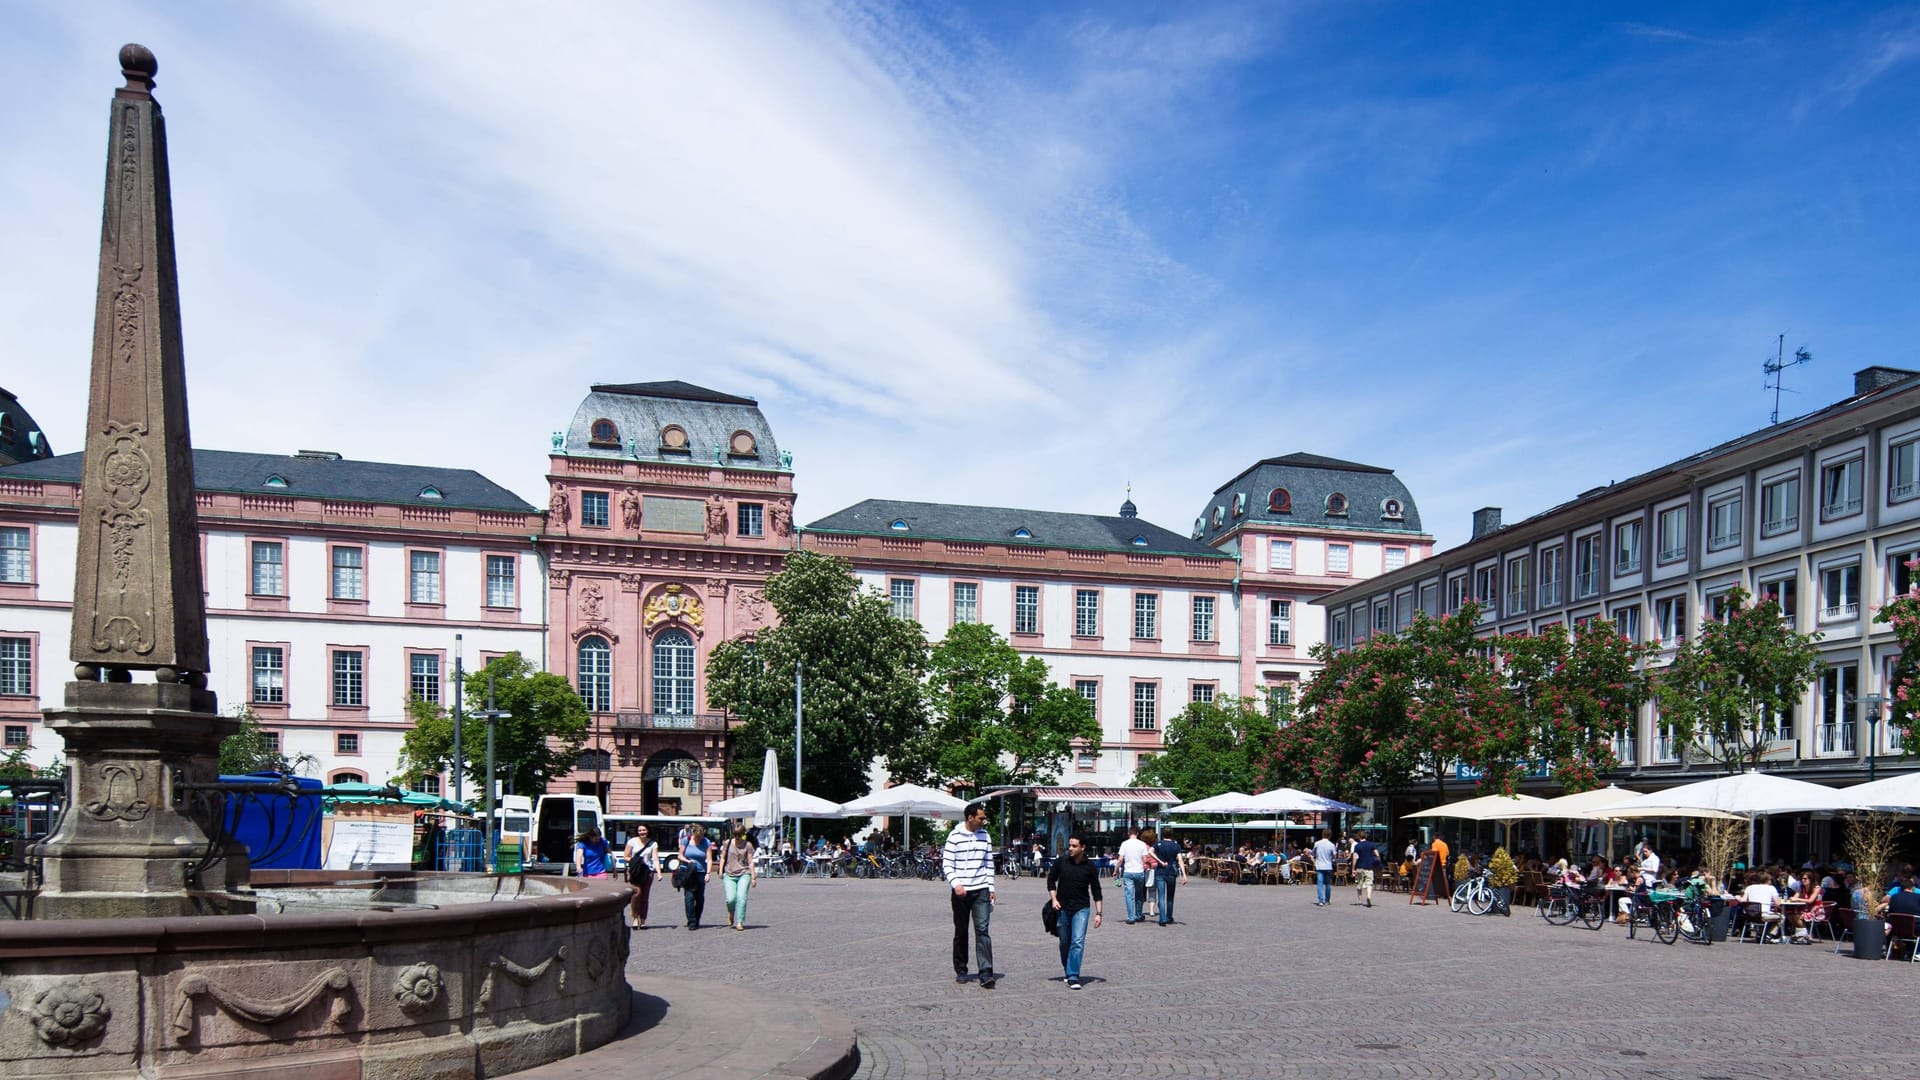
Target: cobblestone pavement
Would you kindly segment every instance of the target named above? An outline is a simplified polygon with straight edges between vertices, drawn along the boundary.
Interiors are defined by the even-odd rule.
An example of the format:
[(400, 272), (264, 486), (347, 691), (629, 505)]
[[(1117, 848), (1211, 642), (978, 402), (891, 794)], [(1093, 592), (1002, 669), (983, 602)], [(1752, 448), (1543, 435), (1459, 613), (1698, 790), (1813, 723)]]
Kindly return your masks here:
[(654, 895), (655, 926), (634, 936), (632, 971), (744, 983), (819, 1000), (850, 1012), (860, 1036), (862, 1077), (1194, 1076), (1199, 1077), (1761, 1077), (1910, 1075), (1920, 1063), (1920, 964), (1863, 962), (1825, 946), (1661, 944), (1610, 924), (1597, 931), (1548, 925), (1527, 907), (1508, 918), (1471, 916), (1385, 894), (1369, 910), (1353, 904), (1352, 890), (1336, 890), (1334, 906), (1317, 910), (1310, 886), (1228, 886), (1196, 880), (1179, 893), (1176, 926), (1125, 925), (1117, 891), (1107, 889), (1108, 924), (1089, 935), (1083, 992), (1065, 989), (1055, 941), (1039, 928), (1042, 882), (1025, 878), (1003, 885), (992, 926), (999, 988), (954, 984), (950, 963), (951, 918), (942, 885), (918, 881), (765, 880), (752, 892), (748, 933), (727, 931), (717, 884), (710, 891), (707, 928), (691, 934), (678, 925), (679, 895), (663, 888)]

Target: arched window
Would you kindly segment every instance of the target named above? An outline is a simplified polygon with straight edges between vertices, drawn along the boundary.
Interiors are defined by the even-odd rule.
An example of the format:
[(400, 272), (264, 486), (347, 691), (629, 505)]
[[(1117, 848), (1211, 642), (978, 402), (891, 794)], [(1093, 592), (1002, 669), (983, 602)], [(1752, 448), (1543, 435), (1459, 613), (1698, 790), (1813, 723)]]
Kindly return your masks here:
[(1326, 513), (1330, 516), (1345, 516), (1348, 511), (1348, 499), (1343, 493), (1335, 492), (1328, 496), (1326, 502)]
[(691, 715), (695, 712), (695, 648), (691, 636), (683, 630), (669, 629), (656, 636), (652, 648), (652, 701), (654, 714)]
[(1269, 493), (1268, 507), (1269, 511), (1275, 513), (1291, 513), (1291, 499), (1289, 491), (1283, 487), (1277, 487)]
[(909, 524), (903, 519), (896, 519), (891, 523), (890, 528), (893, 531), (909, 531)]
[(1383, 502), (1382, 512), (1383, 518), (1390, 520), (1400, 520), (1403, 516), (1403, 509), (1400, 500), (1389, 498)]
[(0, 439), (12, 440), (15, 436), (17, 431), (15, 419), (11, 414), (0, 413)]
[(1247, 501), (1247, 497), (1245, 493), (1237, 493), (1233, 496), (1232, 505), (1232, 516), (1237, 519), (1245, 515)]
[(435, 486), (429, 485), (422, 488), (419, 494), (419, 498), (423, 500), (434, 501), (442, 500), (444, 497), (441, 491)]
[(579, 642), (577, 670), (578, 690), (589, 712), (611, 712), (611, 650), (606, 640), (597, 636), (588, 636)]
[(264, 481), (263, 486), (270, 488), (283, 489), (288, 487), (288, 481), (283, 477), (277, 474), (272, 474)]
[(669, 424), (662, 428), (660, 439), (660, 445), (663, 450), (684, 452), (689, 451), (689, 440), (686, 431), (678, 425)]
[(1024, 527), (1019, 527), (1014, 530), (1012, 536), (1016, 539), (1028, 540), (1033, 538), (1033, 533), (1028, 529)]
[(337, 771), (330, 777), (329, 783), (334, 785), (347, 784), (362, 784), (366, 783), (364, 774), (352, 771)]
[(590, 426), (589, 439), (589, 446), (600, 447), (620, 448), (620, 434), (617, 425), (607, 418), (595, 419)]
[(757, 443), (753, 435), (745, 430), (737, 430), (731, 436), (729, 442), (729, 453), (738, 456), (753, 456), (757, 454)]

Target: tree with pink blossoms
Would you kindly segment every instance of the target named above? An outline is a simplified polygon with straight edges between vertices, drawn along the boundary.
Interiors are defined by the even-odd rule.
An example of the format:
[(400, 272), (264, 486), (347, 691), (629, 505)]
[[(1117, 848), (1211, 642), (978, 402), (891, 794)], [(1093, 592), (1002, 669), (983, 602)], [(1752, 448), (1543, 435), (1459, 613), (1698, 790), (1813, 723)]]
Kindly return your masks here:
[[(1898, 733), (1903, 756), (1920, 756), (1920, 583), (1905, 593), (1889, 602), (1876, 613), (1874, 621), (1891, 627), (1900, 646), (1900, 654), (1895, 658), (1888, 685), (1888, 721)], [(1920, 570), (1920, 562), (1908, 562), (1908, 570)]]

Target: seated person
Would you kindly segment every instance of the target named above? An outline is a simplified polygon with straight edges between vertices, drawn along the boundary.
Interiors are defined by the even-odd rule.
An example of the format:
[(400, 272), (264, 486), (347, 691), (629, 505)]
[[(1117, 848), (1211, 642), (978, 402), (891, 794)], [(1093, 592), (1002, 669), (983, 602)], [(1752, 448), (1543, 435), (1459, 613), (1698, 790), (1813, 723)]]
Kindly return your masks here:
[(1764, 942), (1776, 924), (1784, 926), (1784, 916), (1778, 909), (1780, 894), (1765, 871), (1756, 871), (1749, 875), (1748, 884), (1742, 894), (1742, 902), (1755, 906), (1756, 910), (1750, 913), (1750, 917), (1758, 918), (1763, 924), (1761, 936)]

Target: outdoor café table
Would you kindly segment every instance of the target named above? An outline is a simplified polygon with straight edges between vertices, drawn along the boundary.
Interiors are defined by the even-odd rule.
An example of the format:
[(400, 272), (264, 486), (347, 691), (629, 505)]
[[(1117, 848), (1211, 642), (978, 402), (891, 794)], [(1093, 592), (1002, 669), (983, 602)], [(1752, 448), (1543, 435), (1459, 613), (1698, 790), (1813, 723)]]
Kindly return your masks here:
[(1793, 932), (1802, 927), (1802, 919), (1809, 904), (1805, 899), (1784, 899), (1778, 902), (1778, 906), (1784, 917), (1782, 935), (1790, 940)]

